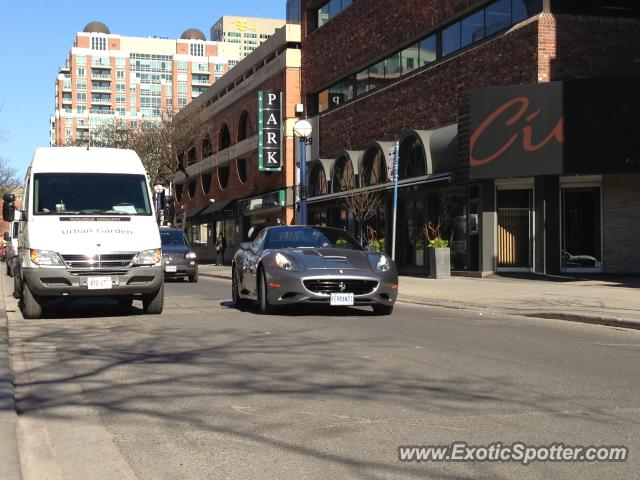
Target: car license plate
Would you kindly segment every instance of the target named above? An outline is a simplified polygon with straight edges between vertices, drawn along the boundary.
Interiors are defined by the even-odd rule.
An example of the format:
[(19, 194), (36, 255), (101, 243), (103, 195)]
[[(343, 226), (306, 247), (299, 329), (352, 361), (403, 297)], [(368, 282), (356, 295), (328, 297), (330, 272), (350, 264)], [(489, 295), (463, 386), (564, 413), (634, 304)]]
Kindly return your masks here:
[(177, 272), (177, 267), (175, 266), (165, 266), (165, 271), (168, 272)]
[(345, 305), (348, 306), (354, 306), (354, 293), (331, 293), (330, 305), (335, 306)]
[(87, 277), (87, 285), (88, 289), (112, 289), (112, 281), (111, 277), (105, 277), (101, 276), (99, 277)]

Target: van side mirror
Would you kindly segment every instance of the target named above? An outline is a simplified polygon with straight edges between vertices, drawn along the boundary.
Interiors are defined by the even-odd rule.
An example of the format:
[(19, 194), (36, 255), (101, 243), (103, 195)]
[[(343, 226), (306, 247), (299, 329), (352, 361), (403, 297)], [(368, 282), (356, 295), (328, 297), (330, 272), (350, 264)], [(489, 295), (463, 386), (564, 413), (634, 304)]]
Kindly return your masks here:
[(3, 197), (3, 220), (9, 222), (14, 221), (15, 217), (15, 194), (5, 194)]

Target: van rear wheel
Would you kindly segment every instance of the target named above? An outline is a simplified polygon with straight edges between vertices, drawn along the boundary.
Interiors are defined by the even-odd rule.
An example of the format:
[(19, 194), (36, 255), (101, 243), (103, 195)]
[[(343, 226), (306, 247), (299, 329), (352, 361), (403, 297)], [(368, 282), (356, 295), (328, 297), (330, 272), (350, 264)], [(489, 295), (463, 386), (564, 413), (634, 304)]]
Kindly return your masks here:
[(164, 297), (164, 284), (162, 284), (158, 291), (150, 294), (146, 294), (142, 296), (143, 308), (144, 313), (151, 314), (158, 314), (162, 313), (163, 309)]
[(28, 285), (25, 282), (22, 287), (23, 298), (22, 305), (22, 311), (24, 319), (36, 319), (41, 317), (43, 312), (42, 305), (40, 301), (31, 291)]

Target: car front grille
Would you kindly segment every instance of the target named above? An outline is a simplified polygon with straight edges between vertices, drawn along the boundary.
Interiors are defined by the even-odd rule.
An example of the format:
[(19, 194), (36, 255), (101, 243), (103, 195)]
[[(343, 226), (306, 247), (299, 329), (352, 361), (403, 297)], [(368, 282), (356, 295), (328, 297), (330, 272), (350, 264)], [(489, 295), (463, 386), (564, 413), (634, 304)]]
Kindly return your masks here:
[(116, 254), (83, 255), (75, 255), (73, 254), (61, 255), (63, 261), (69, 268), (76, 269), (86, 269), (90, 270), (97, 269), (116, 269), (130, 266), (135, 258), (136, 253), (122, 253)]
[(355, 295), (362, 295), (369, 294), (377, 288), (378, 282), (374, 280), (354, 279), (316, 279), (312, 280), (304, 280), (304, 286), (310, 291), (317, 294), (325, 295), (329, 295), (332, 293), (352, 293)]

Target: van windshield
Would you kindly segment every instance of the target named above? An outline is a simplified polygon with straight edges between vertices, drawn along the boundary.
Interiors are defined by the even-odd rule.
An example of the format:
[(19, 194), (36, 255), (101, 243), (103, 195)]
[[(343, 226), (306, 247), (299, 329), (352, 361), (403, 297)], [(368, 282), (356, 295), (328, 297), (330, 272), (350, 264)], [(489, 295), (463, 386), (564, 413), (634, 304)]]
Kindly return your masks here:
[(72, 173), (36, 173), (34, 177), (34, 214), (39, 215), (98, 214), (117, 215), (152, 215), (145, 176), (132, 174)]

